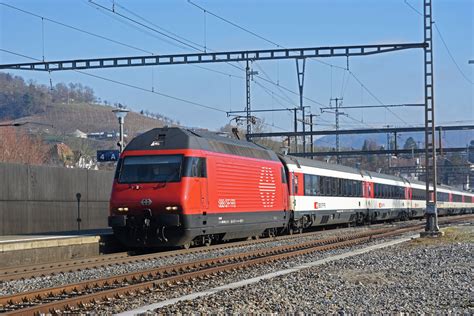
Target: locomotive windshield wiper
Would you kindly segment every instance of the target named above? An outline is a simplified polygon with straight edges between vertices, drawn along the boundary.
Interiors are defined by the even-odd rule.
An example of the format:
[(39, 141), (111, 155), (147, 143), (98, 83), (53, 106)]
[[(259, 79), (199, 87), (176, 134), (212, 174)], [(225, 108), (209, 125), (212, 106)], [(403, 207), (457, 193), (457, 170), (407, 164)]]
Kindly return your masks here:
[(155, 189), (159, 189), (164, 188), (169, 181), (177, 174), (179, 174), (180, 169), (176, 169), (176, 170), (167, 176), (164, 181), (159, 181), (155, 187), (153, 188)]

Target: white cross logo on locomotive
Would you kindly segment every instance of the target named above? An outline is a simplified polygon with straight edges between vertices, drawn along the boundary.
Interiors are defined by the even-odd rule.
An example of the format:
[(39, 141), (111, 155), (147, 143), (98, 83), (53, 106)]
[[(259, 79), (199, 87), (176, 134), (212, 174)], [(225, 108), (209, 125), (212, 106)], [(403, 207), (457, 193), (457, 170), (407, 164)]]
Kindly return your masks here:
[(261, 167), (260, 177), (259, 184), (259, 188), (261, 200), (264, 208), (269, 208), (273, 207), (275, 202), (276, 188), (275, 177), (272, 168), (266, 167)]
[(142, 199), (141, 201), (141, 205), (144, 206), (150, 206), (152, 204), (152, 200), (148, 198), (146, 199)]

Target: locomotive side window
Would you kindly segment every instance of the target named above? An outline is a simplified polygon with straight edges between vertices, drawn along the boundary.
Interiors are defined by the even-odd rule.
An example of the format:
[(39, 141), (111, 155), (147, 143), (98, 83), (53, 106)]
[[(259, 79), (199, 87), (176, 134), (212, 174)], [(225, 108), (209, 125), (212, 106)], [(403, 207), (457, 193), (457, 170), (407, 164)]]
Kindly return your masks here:
[(130, 156), (123, 158), (122, 165), (119, 171), (118, 180), (119, 183), (142, 183), (165, 182), (176, 182), (180, 181), (181, 175), (181, 168), (183, 157), (180, 155), (165, 155), (155, 156), (149, 155), (151, 156)]
[(201, 157), (185, 157), (184, 169), (184, 173), (183, 176), (188, 177), (193, 177), (206, 178), (207, 176), (206, 159)]
[(117, 165), (116, 170), (114, 175), (114, 179), (118, 179), (119, 178), (120, 170), (121, 172), (122, 163), (123, 159), (119, 159)]
[(287, 179), (285, 171), (283, 167), (282, 166), (281, 171), (282, 183), (287, 183)]

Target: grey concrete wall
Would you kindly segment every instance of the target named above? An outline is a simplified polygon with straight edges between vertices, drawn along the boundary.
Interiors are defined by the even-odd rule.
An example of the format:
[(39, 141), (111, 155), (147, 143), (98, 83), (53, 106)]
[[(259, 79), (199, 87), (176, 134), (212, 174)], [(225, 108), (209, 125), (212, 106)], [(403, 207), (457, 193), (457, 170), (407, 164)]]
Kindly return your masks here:
[(113, 178), (113, 172), (107, 171), (99, 171), (80, 169), (71, 169), (56, 167), (9, 164), (0, 163), (0, 235), (69, 231), (77, 229), (77, 203), (76, 194), (80, 193), (82, 197), (80, 205), (81, 217), (81, 229), (107, 228), (108, 204)]

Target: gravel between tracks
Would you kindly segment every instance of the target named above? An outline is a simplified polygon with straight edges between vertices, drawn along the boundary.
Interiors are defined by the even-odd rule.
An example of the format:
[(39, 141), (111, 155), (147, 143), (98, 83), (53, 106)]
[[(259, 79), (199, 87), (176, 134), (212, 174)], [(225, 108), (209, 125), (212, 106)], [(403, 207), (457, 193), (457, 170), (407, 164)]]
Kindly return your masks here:
[(469, 238), (446, 238), (441, 243), (415, 241), (332, 262), (319, 267), (311, 268), (237, 289), (223, 291), (213, 295), (190, 301), (181, 302), (155, 311), (160, 314), (177, 314), (202, 313), (206, 314), (263, 313), (333, 313), (344, 314), (348, 313), (381, 314), (404, 313), (455, 314), (474, 314), (473, 262), (474, 244), (474, 226), (457, 228)]
[[(336, 313), (341, 311), (348, 312), (374, 312), (419, 311), (412, 306), (425, 306), (426, 300), (436, 295), (438, 303), (445, 302), (449, 305), (442, 311), (473, 313), (472, 302), (473, 291), (472, 282), (472, 252), (474, 248), (472, 243), (443, 245), (448, 249), (441, 248), (439, 258), (433, 258), (434, 248), (420, 254), (416, 247), (409, 253), (403, 250), (403, 246), (392, 247), (388, 250), (373, 252), (377, 257), (368, 254), (328, 264), (318, 272), (316, 268), (258, 283), (244, 288), (222, 292), (202, 299), (181, 303), (161, 309), (157, 312), (169, 314), (197, 312), (198, 313), (264, 313), (303, 312)], [(146, 305), (246, 279), (361, 248), (365, 248), (367, 244), (299, 257), (283, 262), (278, 262), (249, 269), (222, 274), (194, 284), (181, 285), (167, 290), (133, 298), (129, 297), (97, 306), (93, 313), (117, 313)], [(258, 248), (301, 242), (301, 237), (294, 241), (270, 241), (262, 244), (221, 250), (215, 250), (205, 253), (181, 255), (177, 257), (158, 259), (157, 266), (170, 264), (169, 260), (180, 262), (230, 254)], [(435, 289), (421, 295), (420, 287), (425, 284), (424, 276), (436, 276), (439, 271), (439, 266), (429, 268), (430, 273), (420, 268), (430, 262), (448, 267), (441, 275), (444, 286), (450, 294)], [(97, 270), (106, 270), (108, 275), (118, 274), (122, 266), (110, 267), (55, 276), (62, 283), (69, 283), (67, 276), (72, 275), (76, 278), (75, 282), (88, 278), (98, 278)], [(41, 288), (55, 285), (58, 280), (52, 281), (53, 285), (45, 285), (44, 281), (53, 277), (8, 282), (0, 285), (4, 289), (9, 287), (22, 292), (20, 285)], [(341, 234), (341, 230), (323, 231), (316, 237), (307, 238), (321, 238)], [(342, 230), (343, 234), (362, 230), (352, 228)], [(406, 283), (397, 285), (396, 277), (407, 279)], [(456, 255), (458, 266), (451, 266), (449, 262)], [(411, 261), (406, 271), (401, 262)], [(381, 239), (370, 243), (374, 244), (389, 240)], [(396, 303), (401, 297), (405, 298), (403, 303)], [(438, 311), (436, 309), (421, 309), (427, 311)], [(339, 274), (342, 268), (347, 274)], [(395, 306), (399, 309), (383, 309)], [(415, 301), (408, 299), (411, 294)], [(392, 275), (389, 266), (394, 268)], [(421, 271), (421, 279), (417, 275)], [(411, 280), (417, 281), (410, 285)], [(415, 260), (410, 256), (417, 256)], [(397, 250), (394, 256), (393, 249)]]
[[(378, 226), (337, 229), (318, 232), (316, 235), (306, 236), (302, 235), (301, 238), (296, 238), (285, 240), (274, 240), (270, 239), (266, 242), (245, 246), (241, 246), (218, 250), (209, 249), (209, 251), (179, 255), (126, 264), (114, 265), (78, 271), (63, 273), (51, 276), (38, 277), (29, 279), (0, 282), (0, 296), (8, 295), (50, 287), (58, 286), (117, 275), (164, 266), (204, 259), (218, 257), (260, 249), (285, 245), (290, 245), (321, 238), (325, 238), (342, 234), (349, 234), (355, 232), (360, 232), (368, 230), (381, 228), (382, 224)], [(397, 223), (396, 226), (405, 225), (404, 223)], [(394, 225), (382, 225), (386, 228)]]
[[(357, 249), (365, 248), (368, 245), (378, 244), (395, 238), (382, 238), (371, 242), (346, 248), (314, 253), (309, 255), (289, 259), (282, 261), (261, 265), (248, 269), (235, 271), (228, 273), (223, 273), (219, 276), (193, 284), (187, 284), (182, 286), (178, 286), (173, 289), (167, 289), (163, 292), (156, 292), (134, 298), (130, 298), (124, 299), (119, 302), (111, 302), (110, 305), (101, 307), (99, 311), (107, 314), (118, 313), (165, 300), (182, 296), (235, 282), (260, 276), (269, 273), (282, 270), (335, 255), (345, 253)], [(268, 313), (272, 310), (258, 310), (252, 311), (251, 309), (243, 310), (240, 307), (252, 300), (247, 294), (247, 286), (237, 295), (228, 297), (224, 294), (217, 296), (213, 295), (207, 298), (198, 299), (197, 301), (188, 302), (161, 310), (158, 312), (172, 315), (183, 313), (199, 312), (207, 314), (210, 313), (238, 313), (263, 312)], [(253, 299), (257, 299), (270, 289), (272, 288), (272, 280), (269, 283), (262, 286), (255, 284), (248, 287), (249, 289), (258, 287), (258, 290), (254, 292), (256, 296)], [(214, 299), (215, 305), (201, 305), (200, 303), (206, 302)], [(232, 309), (220, 309), (221, 306), (226, 306), (226, 304), (230, 304), (235, 307)], [(227, 291), (221, 293), (227, 293)]]

